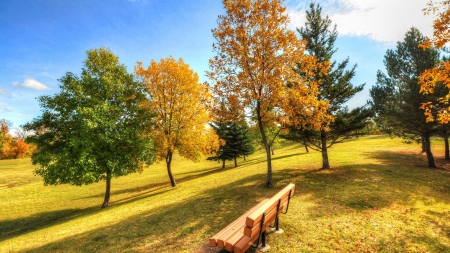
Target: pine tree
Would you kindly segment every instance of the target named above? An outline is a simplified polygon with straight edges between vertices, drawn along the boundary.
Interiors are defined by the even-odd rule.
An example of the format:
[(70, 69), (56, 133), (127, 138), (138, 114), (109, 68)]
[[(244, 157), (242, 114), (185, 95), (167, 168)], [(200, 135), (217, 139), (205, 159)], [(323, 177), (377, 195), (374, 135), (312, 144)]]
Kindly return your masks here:
[(433, 67), (439, 60), (439, 54), (437, 50), (433, 48), (429, 48), (425, 50), (419, 48), (419, 44), (424, 42), (427, 38), (422, 35), (419, 30), (413, 27), (406, 33), (404, 41), (398, 42), (395, 50), (387, 50), (385, 57), (384, 64), (386, 68), (386, 72), (377, 71), (377, 82), (370, 91), (373, 102), (374, 108), (378, 116), (384, 119), (386, 123), (393, 131), (398, 136), (402, 137), (408, 142), (414, 141), (419, 142), (423, 141), (428, 161), (428, 167), (436, 167), (430, 144), (430, 136), (436, 132), (436, 123), (427, 123), (425, 114), (420, 108), (423, 103), (430, 101), (436, 102), (441, 92), (436, 92), (433, 94), (423, 95), (419, 93), (420, 87), (418, 78), (425, 70)]
[(239, 124), (232, 122), (213, 122), (211, 125), (221, 140), (223, 140), (223, 145), (220, 146), (218, 151), (215, 156), (208, 157), (207, 160), (222, 161), (222, 168), (226, 167), (225, 166), (225, 161), (230, 160), (234, 160), (235, 166), (237, 168), (237, 158), (243, 156), (247, 156), (253, 153), (254, 151), (249, 134), (248, 126), (245, 124)]
[(310, 10), (306, 12), (307, 21), (304, 27), (297, 29), (302, 38), (308, 41), (306, 48), (308, 53), (317, 58), (318, 63), (331, 62), (331, 70), (326, 74), (316, 73), (315, 78), (319, 83), (319, 87), (320, 93), (317, 98), (328, 102), (329, 106), (326, 113), (334, 117), (334, 121), (328, 121), (324, 122), (320, 131), (316, 131), (307, 126), (299, 126), (290, 127), (288, 135), (284, 135), (285, 138), (301, 142), (311, 148), (322, 152), (323, 169), (330, 168), (328, 157), (328, 148), (335, 144), (351, 138), (357, 130), (364, 129), (367, 118), (371, 116), (372, 112), (365, 106), (356, 108), (349, 111), (345, 104), (349, 99), (362, 90), (365, 84), (354, 86), (350, 81), (355, 75), (356, 64), (348, 70), (346, 70), (350, 59), (348, 58), (340, 63), (332, 60), (333, 55), (336, 51), (334, 44), (338, 34), (336, 25), (331, 29), (331, 20), (327, 17), (322, 17), (322, 9), (318, 4), (310, 3)]

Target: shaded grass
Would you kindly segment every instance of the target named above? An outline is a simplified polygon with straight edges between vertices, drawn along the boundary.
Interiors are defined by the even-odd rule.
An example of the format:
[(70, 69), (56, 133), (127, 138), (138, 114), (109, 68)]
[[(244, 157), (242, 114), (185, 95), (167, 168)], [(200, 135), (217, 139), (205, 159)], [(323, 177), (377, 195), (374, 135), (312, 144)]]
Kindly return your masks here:
[[(315, 152), (305, 153), (303, 146), (284, 141), (283, 148), (276, 150), (273, 162), (275, 184), (273, 188), (264, 188), (266, 163), (263, 152), (253, 155), (234, 168), (231, 161), (225, 169), (221, 169), (221, 164), (208, 161), (193, 163), (176, 156), (172, 167), (179, 186), (171, 189), (163, 164), (150, 166), (141, 174), (135, 174), (112, 180), (111, 206), (103, 211), (99, 208), (103, 198), (104, 183), (80, 187), (64, 185), (44, 187), (40, 178), (32, 176), (33, 169), (28, 159), (0, 161), (0, 252), (190, 252), (201, 246), (207, 239), (261, 200), (271, 196), (291, 181), (297, 185), (296, 195), (291, 202), (288, 214), (281, 217), (281, 225), (286, 233), (279, 235), (272, 234), (267, 238), (273, 252), (450, 252), (450, 176), (447, 162), (438, 156), (437, 163), (440, 169), (428, 169), (424, 154), (419, 154), (420, 145), (405, 145), (399, 140), (380, 137), (365, 137), (358, 140), (337, 145), (330, 150), (331, 170), (319, 170), (321, 163), (320, 153)], [(440, 141), (433, 141), (434, 154), (442, 154), (444, 144)], [(6, 187), (14, 179), (17, 186)]]

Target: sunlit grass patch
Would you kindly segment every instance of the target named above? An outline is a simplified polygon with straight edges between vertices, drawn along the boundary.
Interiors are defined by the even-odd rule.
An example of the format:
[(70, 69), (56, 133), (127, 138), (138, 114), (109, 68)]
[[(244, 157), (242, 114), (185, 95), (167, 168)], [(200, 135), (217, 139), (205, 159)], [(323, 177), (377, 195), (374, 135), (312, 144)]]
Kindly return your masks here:
[(240, 160), (236, 169), (231, 161), (223, 170), (220, 163), (205, 161), (193, 163), (176, 156), (173, 162), (173, 171), (178, 184), (176, 188), (171, 187), (163, 164), (151, 165), (141, 174), (134, 174), (112, 180), (111, 207), (100, 210), (105, 187), (104, 182), (81, 187), (65, 185), (44, 187), (41, 178), (32, 176), (33, 168), (29, 159), (0, 161), (0, 252), (190, 252), (199, 249), (209, 238), (247, 210), (263, 199), (271, 196), (290, 182), (296, 183), (296, 193), (287, 214), (281, 217), (281, 226), (286, 233), (280, 235), (270, 234), (267, 238), (273, 252), (450, 252), (450, 176), (447, 163), (443, 158), (443, 142), (434, 140), (433, 151), (437, 158), (438, 169), (427, 169), (425, 155), (420, 154), (420, 145), (405, 145), (399, 139), (366, 137), (334, 146), (330, 151), (331, 170), (321, 170), (321, 155), (317, 152), (305, 153), (304, 147), (295, 143), (283, 142), (283, 148), (275, 150), (274, 163), (274, 188), (264, 187), (266, 168), (265, 156), (262, 151), (251, 156), (245, 161)]

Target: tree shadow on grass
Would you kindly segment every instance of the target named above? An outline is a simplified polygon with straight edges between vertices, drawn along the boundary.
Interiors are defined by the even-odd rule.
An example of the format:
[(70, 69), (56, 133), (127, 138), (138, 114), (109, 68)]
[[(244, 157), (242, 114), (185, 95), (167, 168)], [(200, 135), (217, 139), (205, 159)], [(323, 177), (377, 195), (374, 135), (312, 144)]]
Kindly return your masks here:
[[(422, 157), (412, 154), (401, 154), (388, 151), (365, 155), (380, 161), (376, 164), (361, 164), (341, 166), (329, 170), (303, 169), (285, 169), (274, 173), (274, 181), (282, 185), (292, 181), (296, 183), (298, 191), (302, 194), (310, 194), (319, 204), (317, 210), (313, 211), (314, 215), (322, 215), (326, 216), (333, 215), (333, 211), (321, 208), (320, 202), (324, 202), (323, 206), (330, 204), (349, 208), (349, 213), (353, 210), (381, 209), (396, 203), (411, 205), (420, 199), (437, 203), (450, 203), (450, 197), (450, 173), (446, 171), (427, 168), (422, 165)], [(342, 208), (336, 215), (342, 215)]]
[(69, 209), (59, 210), (48, 212), (44, 212), (36, 214), (26, 217), (8, 220), (0, 220), (0, 241), (29, 232), (37, 230), (72, 219), (82, 216), (86, 214), (91, 214), (96, 208), (90, 207), (92, 208), (78, 209)]
[[(0, 241), (5, 240), (20, 235), (62, 223), (77, 218), (94, 214), (98, 212), (104, 212), (108, 209), (101, 209), (100, 204), (89, 208), (79, 209), (66, 209), (47, 212), (43, 212), (20, 218), (9, 220), (4, 220), (0, 221)], [(166, 187), (159, 187), (161, 188), (146, 191), (134, 196), (119, 199), (114, 201), (110, 201), (110, 206), (118, 206), (129, 203), (152, 197), (159, 194), (162, 194), (168, 191), (172, 190), (172, 188)]]
[[(153, 192), (170, 185), (168, 182), (163, 182), (159, 183), (155, 183), (136, 187), (117, 190), (111, 190), (111, 196), (114, 196), (123, 194), (138, 193), (133, 196), (138, 196), (148, 194), (149, 192)], [(101, 194), (98, 194), (87, 196), (80, 198), (76, 198), (78, 199), (99, 198), (104, 197), (104, 193), (99, 193)]]
[[(298, 196), (306, 196), (317, 204), (304, 210), (305, 219), (329, 218), (385, 208), (395, 203), (410, 205), (417, 200), (418, 193), (423, 198), (432, 199), (436, 202), (449, 203), (450, 198), (442, 187), (450, 184), (450, 178), (448, 172), (426, 169), (421, 164), (421, 157), (414, 154), (399, 154), (392, 152), (380, 152), (366, 155), (380, 162), (375, 164), (359, 164), (337, 167), (330, 170), (294, 169), (281, 169), (274, 172), (274, 188), (265, 188), (262, 183), (266, 174), (257, 174), (200, 192), (196, 196), (152, 210), (152, 212), (143, 212), (111, 225), (74, 235), (69, 238), (53, 241), (41, 247), (26, 250), (22, 252), (56, 252), (60, 251), (111, 252), (130, 251), (153, 252), (174, 252), (191, 250), (216, 233), (232, 221), (261, 200), (271, 196), (287, 184), (291, 182), (295, 183), (297, 188), (289, 214), (282, 218), (282, 224), (292, 228), (298, 224), (293, 221), (293, 214), (298, 213), (302, 205), (299, 200)], [(414, 241), (424, 244), (433, 243), (432, 248), (444, 252), (449, 250), (448, 246), (429, 236), (410, 231)], [(110, 207), (118, 208), (124, 205), (170, 191), (171, 187), (163, 187), (153, 192), (116, 202)], [(211, 169), (195, 174), (180, 178), (179, 183), (207, 176), (222, 170)], [(386, 249), (388, 243), (401, 245), (402, 241), (406, 243), (410, 239), (393, 237), (393, 241), (380, 241), (374, 244)], [(431, 214), (430, 223), (437, 222), (449, 215)], [(444, 224), (439, 227), (449, 239), (449, 231)], [(252, 164), (263, 162), (257, 159), (247, 163)], [(428, 192), (423, 192), (423, 185), (429, 187)], [(57, 221), (50, 225), (58, 225)]]
[[(206, 239), (202, 235), (212, 236), (261, 200), (274, 194), (279, 189), (267, 189), (259, 185), (261, 175), (257, 174), (228, 184), (206, 190), (189, 199), (157, 208), (150, 212), (144, 212), (114, 224), (76, 235), (58, 241), (54, 241), (41, 247), (22, 251), (27, 252), (77, 251), (81, 249), (86, 252), (118, 252), (126, 250), (131, 251), (158, 252), (175, 252), (191, 250)], [(195, 240), (198, 235), (203, 237), (196, 245), (183, 242)], [(124, 204), (119, 202), (114, 208)], [(234, 194), (228, 194), (231, 188)]]

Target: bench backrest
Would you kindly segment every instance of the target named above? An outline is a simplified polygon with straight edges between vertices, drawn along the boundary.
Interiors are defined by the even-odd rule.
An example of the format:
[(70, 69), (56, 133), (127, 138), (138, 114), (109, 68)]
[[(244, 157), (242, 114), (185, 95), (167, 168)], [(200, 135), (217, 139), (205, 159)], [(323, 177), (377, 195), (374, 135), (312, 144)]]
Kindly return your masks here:
[(238, 232), (243, 233), (243, 228), (245, 225), (245, 220), (248, 215), (267, 202), (270, 199), (265, 199), (252, 208), (227, 226), (218, 233), (212, 237), (210, 239), (210, 246), (214, 247), (217, 246), (221, 248), (225, 248), (227, 241), (233, 241), (233, 236), (240, 236)]
[[(246, 219), (246, 226), (244, 229), (244, 235), (251, 240), (242, 240), (237, 243), (234, 248), (234, 252), (245, 252), (258, 237), (262, 231), (265, 231), (270, 224), (274, 222), (277, 216), (278, 215), (285, 210), (291, 197), (293, 196), (295, 188), (295, 184), (290, 184), (283, 189), (258, 208), (248, 215)], [(264, 216), (264, 222), (263, 226), (260, 225)]]

